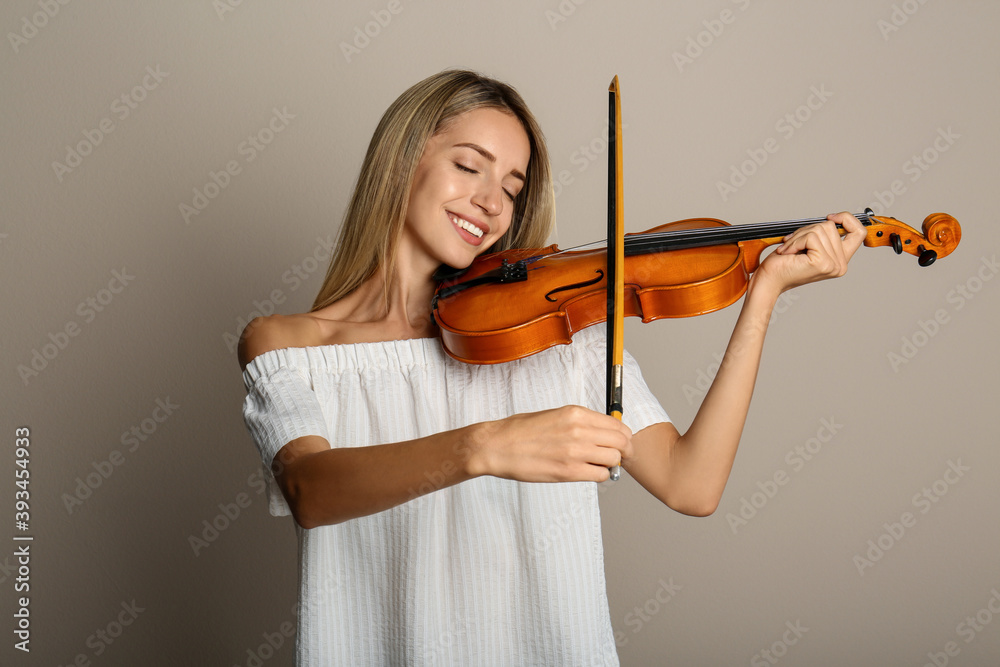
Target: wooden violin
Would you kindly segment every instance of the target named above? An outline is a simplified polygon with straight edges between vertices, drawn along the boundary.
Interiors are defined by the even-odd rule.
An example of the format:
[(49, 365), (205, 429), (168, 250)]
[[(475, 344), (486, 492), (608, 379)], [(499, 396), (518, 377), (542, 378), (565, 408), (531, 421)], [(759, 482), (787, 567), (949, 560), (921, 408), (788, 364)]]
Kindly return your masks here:
[[(432, 302), (433, 315), (440, 329), (443, 346), (449, 355), (464, 362), (480, 364), (500, 363), (528, 356), (555, 345), (569, 343), (574, 332), (607, 319), (607, 253), (605, 248), (561, 251), (554, 245), (539, 249), (517, 249), (478, 257), (466, 270), (445, 276), (440, 282)], [(734, 226), (718, 219), (698, 218), (669, 223), (642, 233), (624, 235), (624, 315), (641, 317), (643, 321), (700, 315), (718, 310), (737, 301), (745, 293), (751, 273), (759, 267), (762, 252), (796, 229), (825, 219), (808, 219)], [(924, 220), (921, 232), (893, 218), (875, 215), (871, 208), (856, 216), (867, 228), (866, 247), (889, 246), (897, 253), (915, 254), (921, 267), (951, 253), (961, 241), (961, 228), (955, 217), (942, 213), (933, 213)]]

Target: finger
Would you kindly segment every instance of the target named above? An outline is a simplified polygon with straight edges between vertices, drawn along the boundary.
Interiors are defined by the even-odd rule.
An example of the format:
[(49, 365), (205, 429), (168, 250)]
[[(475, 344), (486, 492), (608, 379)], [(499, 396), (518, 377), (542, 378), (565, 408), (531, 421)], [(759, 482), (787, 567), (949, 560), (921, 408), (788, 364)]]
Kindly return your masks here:
[(830, 220), (817, 226), (817, 237), (818, 242), (815, 247), (822, 247), (822, 251), (817, 253), (813, 258), (814, 262), (826, 275), (831, 277), (843, 275), (846, 270), (849, 256), (846, 252), (845, 247), (835, 223)]
[(844, 243), (847, 259), (850, 259), (863, 243), (867, 236), (867, 228), (852, 214), (843, 210), (843, 212), (828, 215), (827, 219), (842, 226), (846, 233), (844, 237)]
[(631, 438), (632, 430), (616, 417), (584, 408), (580, 408), (580, 412), (576, 413), (577, 417), (581, 420), (581, 424), (589, 428), (609, 431), (615, 434), (623, 435), (627, 439)]
[(793, 252), (800, 252), (806, 248), (806, 242), (809, 237), (817, 234), (821, 235), (827, 233), (824, 228), (825, 223), (817, 223), (801, 227), (784, 237), (782, 246), (778, 247), (786, 254), (790, 254)]
[(587, 462), (592, 465), (600, 467), (609, 468), (620, 464), (623, 458), (621, 451), (613, 447), (597, 446), (589, 454)]
[(833, 261), (836, 266), (836, 270), (842, 272), (846, 267), (848, 257), (845, 252), (844, 244), (839, 231), (835, 223), (830, 220), (817, 226), (817, 235), (821, 241), (823, 250), (828, 257)]
[(802, 253), (812, 250), (821, 252), (825, 254), (833, 254), (839, 249), (840, 243), (839, 235), (834, 224), (829, 222), (822, 224), (811, 225), (799, 229), (788, 236), (781, 248), (781, 253), (786, 255)]
[[(603, 457), (593, 462), (606, 462), (614, 464), (631, 451), (631, 435), (619, 430), (608, 429), (604, 430), (595, 430), (592, 434), (592, 438), (589, 444), (593, 446), (592, 453)], [(604, 456), (611, 457), (606, 461)]]
[(828, 221), (798, 230), (789, 241), (783, 254), (789, 257), (789, 261), (803, 270), (808, 266), (808, 271), (815, 277), (804, 280), (809, 283), (814, 280), (842, 275), (846, 270), (848, 260), (838, 230), (833, 222)]

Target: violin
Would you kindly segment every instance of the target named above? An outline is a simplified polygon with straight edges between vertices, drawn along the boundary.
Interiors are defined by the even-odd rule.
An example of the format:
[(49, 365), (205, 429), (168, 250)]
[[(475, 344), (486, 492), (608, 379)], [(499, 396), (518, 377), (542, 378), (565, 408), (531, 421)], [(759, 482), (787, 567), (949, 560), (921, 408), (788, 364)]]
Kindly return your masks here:
[[(569, 344), (573, 333), (607, 319), (608, 261), (606, 248), (560, 250), (555, 244), (542, 249), (517, 249), (481, 256), (463, 271), (437, 274), (440, 281), (432, 302), (433, 316), (439, 327), (444, 348), (453, 359), (476, 364), (502, 363), (531, 355), (558, 344)], [(624, 315), (640, 317), (644, 323), (659, 319), (695, 316), (719, 310), (737, 301), (745, 293), (751, 274), (759, 267), (763, 251), (800, 227), (825, 220), (821, 218), (733, 226), (719, 219), (696, 218), (667, 223), (644, 232), (624, 235)], [(916, 256), (921, 267), (951, 253), (961, 241), (961, 228), (956, 218), (944, 213), (933, 213), (923, 221), (922, 232), (891, 217), (875, 215), (870, 208), (855, 216), (867, 227), (866, 247), (890, 246), (897, 254), (906, 253)]]

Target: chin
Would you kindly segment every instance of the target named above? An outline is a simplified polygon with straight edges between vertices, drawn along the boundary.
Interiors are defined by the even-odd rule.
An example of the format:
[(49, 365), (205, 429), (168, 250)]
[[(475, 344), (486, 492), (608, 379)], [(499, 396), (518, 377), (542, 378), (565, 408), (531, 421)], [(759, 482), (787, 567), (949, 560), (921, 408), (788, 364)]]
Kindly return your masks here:
[(446, 261), (445, 264), (456, 269), (465, 269), (469, 267), (477, 257), (475, 254), (470, 256), (466, 255), (467, 256), (455, 258), (450, 261)]
[(448, 257), (442, 259), (442, 263), (457, 269), (464, 269), (469, 267), (478, 257), (491, 252), (492, 247), (481, 250), (477, 248), (473, 249), (471, 248), (462, 252), (455, 252)]
[(461, 275), (478, 257), (492, 251), (492, 247), (481, 253), (457, 253), (449, 257), (439, 257), (440, 265), (433, 275), (433, 279), (438, 282)]

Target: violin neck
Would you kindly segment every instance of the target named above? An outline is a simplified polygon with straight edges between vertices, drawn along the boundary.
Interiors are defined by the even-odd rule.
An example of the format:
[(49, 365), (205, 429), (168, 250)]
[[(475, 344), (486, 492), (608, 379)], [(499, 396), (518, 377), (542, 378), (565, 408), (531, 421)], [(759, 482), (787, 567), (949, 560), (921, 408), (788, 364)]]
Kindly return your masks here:
[[(825, 217), (739, 225), (729, 225), (637, 234), (626, 235), (624, 251), (626, 255), (637, 255), (670, 250), (737, 243), (741, 241), (783, 237), (806, 225), (824, 222)], [(871, 226), (872, 220), (864, 213), (854, 215), (866, 226)], [(838, 223), (837, 228), (843, 228)]]

